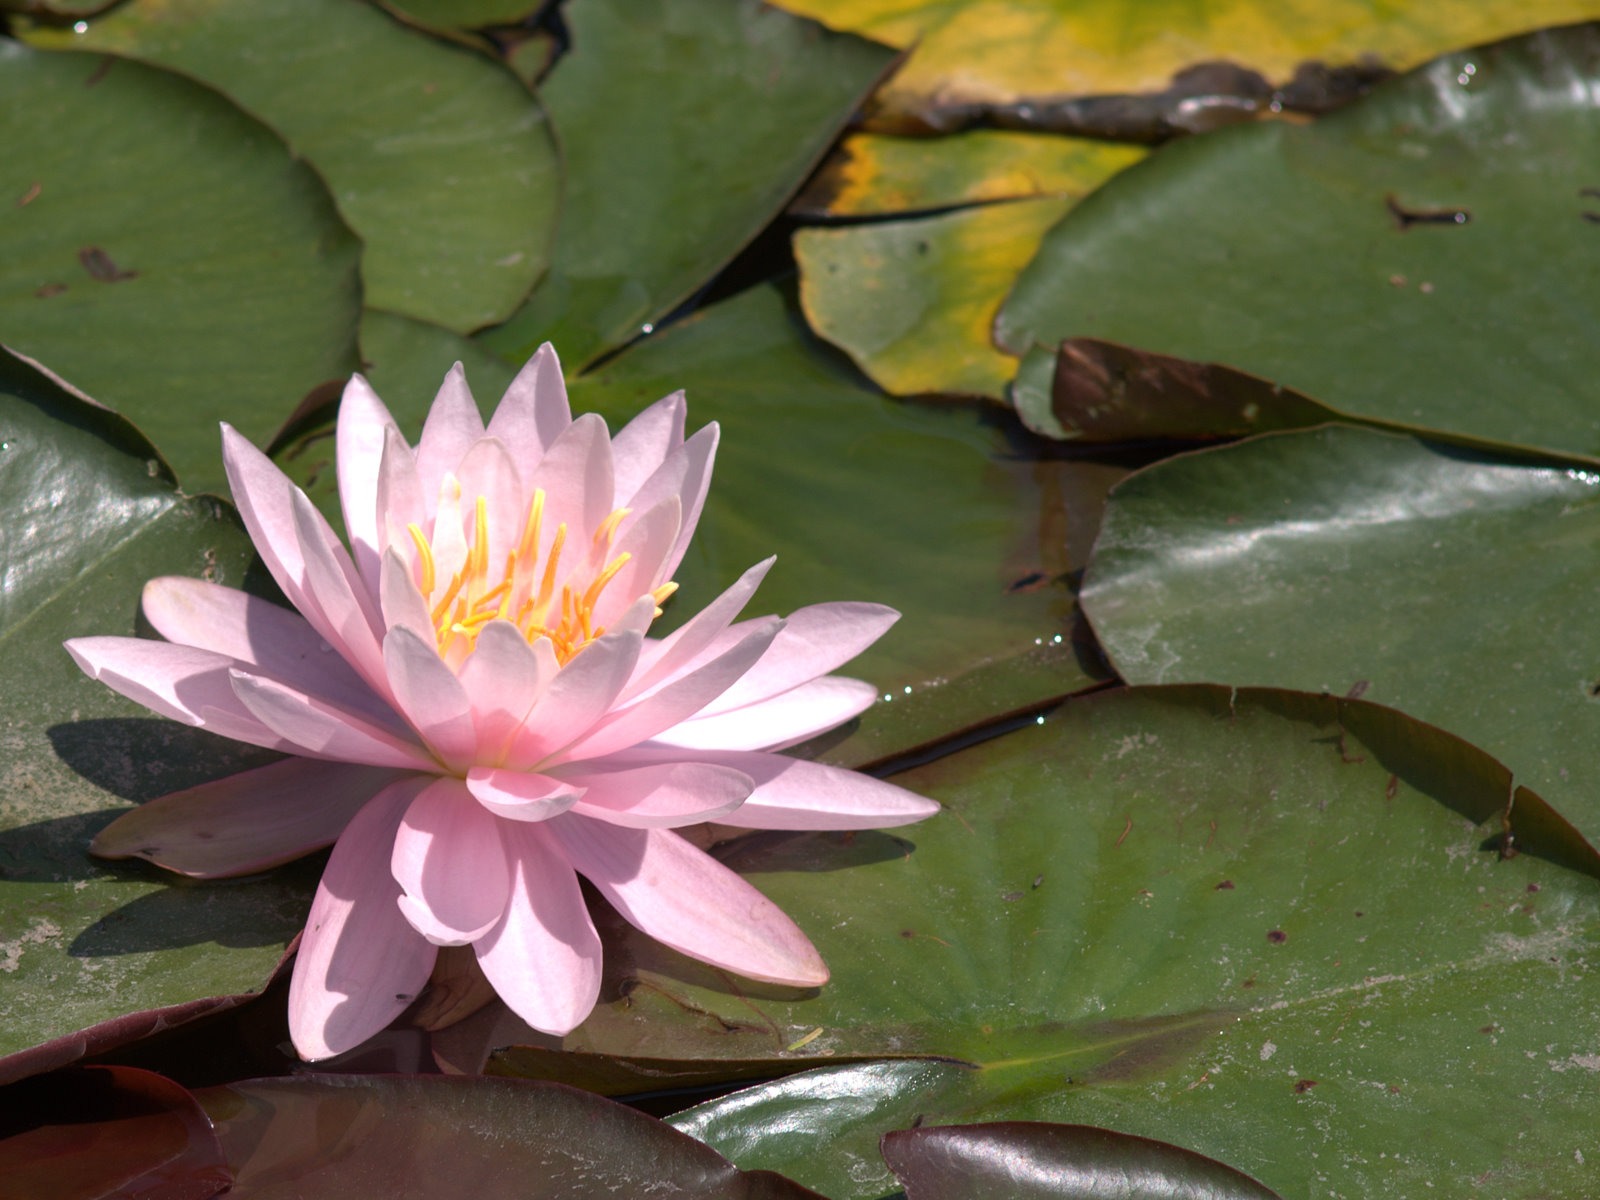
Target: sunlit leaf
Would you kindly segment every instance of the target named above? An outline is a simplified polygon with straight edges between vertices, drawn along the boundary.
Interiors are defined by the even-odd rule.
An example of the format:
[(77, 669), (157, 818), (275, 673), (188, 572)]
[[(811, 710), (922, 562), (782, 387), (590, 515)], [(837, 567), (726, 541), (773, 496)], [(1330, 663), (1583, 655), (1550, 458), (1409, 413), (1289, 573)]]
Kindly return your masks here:
[(567, 177), (562, 220), (550, 274), (515, 318), (487, 338), (489, 344), (519, 364), (544, 340), (555, 342), (570, 373), (638, 335), (698, 290), (773, 218), (814, 167), (893, 56), (871, 43), (833, 33), (752, 0), (575, 0), (564, 9), (573, 42), (541, 91), (562, 138)]
[(1049, 431), (1055, 344), (1064, 337), (1100, 338), (1201, 362), (1221, 362), (1306, 394), (1341, 412), (1391, 423), (1589, 455), (1600, 454), (1594, 387), (1600, 368), (1593, 331), (1600, 319), (1600, 205), (1590, 194), (1600, 139), (1594, 82), (1600, 75), (1600, 27), (1582, 26), (1448, 56), (1332, 116), (1301, 128), (1272, 122), (1168, 145), (1085, 200), (1052, 231), (1000, 314), (998, 340), (1015, 352), (1027, 351), (1014, 402), (1032, 427)]
[(6, 113), (0, 176), (0, 327), (7, 344), (44, 362), (136, 422), (156, 440), (190, 492), (222, 488), (216, 421), (224, 418), (261, 443), (311, 389), (354, 368), (359, 289), (356, 270), (358, 245), (340, 222), (322, 184), (272, 133), (202, 87), (160, 70), (86, 54), (40, 52), (0, 39), (0, 112)]
[(206, 82), (270, 125), (325, 178), (343, 216), (364, 241), (362, 269), (366, 303), (465, 332), (502, 320), (518, 306), (545, 269), (561, 189), (555, 140), (537, 103), (511, 74), (486, 57), (409, 30), (369, 4), (326, 0), (135, 0), (94, 21), (85, 33), (64, 35), (72, 44), (151, 61)]

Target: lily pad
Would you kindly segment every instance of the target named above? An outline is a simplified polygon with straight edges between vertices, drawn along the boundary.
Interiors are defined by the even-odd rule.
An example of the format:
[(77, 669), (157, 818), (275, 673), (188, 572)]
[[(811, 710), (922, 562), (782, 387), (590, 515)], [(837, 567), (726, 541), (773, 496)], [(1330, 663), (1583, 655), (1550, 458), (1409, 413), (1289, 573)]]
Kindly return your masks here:
[(543, 341), (553, 341), (570, 373), (649, 329), (702, 286), (776, 215), (816, 165), (894, 56), (878, 45), (837, 34), (753, 0), (576, 0), (564, 10), (573, 43), (541, 90), (561, 136), (567, 170), (563, 217), (551, 271), (521, 311), (484, 341), (519, 364)]
[(328, 0), (168, 0), (122, 4), (79, 34), (57, 34), (36, 39), (115, 53), (172, 68), (215, 88), (272, 127), (325, 178), (342, 215), (364, 242), (362, 269), (366, 303), (465, 332), (502, 320), (517, 308), (546, 267), (560, 193), (560, 169), (553, 135), (538, 103), (510, 72), (485, 56), (406, 28), (370, 4)]
[[(184, 498), (152, 446), (123, 419), (79, 398), (29, 364), (0, 355), (0, 510), (7, 512), (7, 533), (0, 550), (0, 762), (0, 862), (0, 1079), (38, 1070), (217, 1007), (196, 1002), (257, 992), (269, 979), (303, 920), (316, 873), (299, 868), (223, 887), (172, 887), (153, 871), (105, 865), (87, 857), (88, 841), (129, 800), (138, 801), (266, 761), (263, 753), (157, 718), (81, 674), (60, 645), (71, 636), (134, 633), (140, 588), (153, 574), (194, 574), (236, 585), (249, 584), (250, 545), (233, 513), (213, 497)], [(134, 1013), (111, 1029), (79, 1033)], [(44, 1053), (22, 1054), (47, 1042)]]
[(1115, 666), (1131, 683), (1208, 681), (1360, 694), (1451, 730), (1495, 754), (1593, 839), (1600, 839), (1600, 805), (1583, 764), (1600, 757), (1600, 640), (1590, 616), (1600, 568), (1589, 548), (1600, 535), (1600, 477), (1586, 469), (1500, 460), (1406, 438), (1346, 426), (1269, 437), (1160, 464), (1123, 483), (1108, 511), (1085, 586), (1084, 604)]
[(1052, 225), (1072, 207), (1070, 198), (1045, 197), (990, 205), (920, 219), (801, 230), (794, 236), (794, 250), (801, 272), (801, 296), (809, 322), (818, 333), (846, 351), (872, 380), (896, 396), (936, 393), (1002, 398), (1020, 360), (995, 348), (989, 335), (1000, 304)]
[(1600, 359), (1592, 333), (1600, 316), (1600, 244), (1592, 167), (1600, 148), (1594, 81), (1600, 77), (1600, 26), (1556, 30), (1445, 57), (1310, 126), (1265, 123), (1166, 146), (1081, 203), (1052, 231), (1000, 314), (996, 338), (1014, 353), (1027, 351), (1014, 402), (1033, 428), (1047, 429), (1056, 346), (1063, 338), (1091, 336), (1193, 361), (1222, 363), (1300, 392), (1350, 416), (1568, 453), (1600, 456), (1600, 412), (1592, 396)]
[(977, 120), (1001, 118), (1070, 131), (1148, 135), (1268, 112), (1274, 102), (1316, 110), (1336, 103), (1385, 70), (1406, 69), (1451, 48), (1596, 15), (1594, 4), (1581, 0), (1251, 0), (1218, 0), (1200, 5), (1164, 0), (921, 0), (782, 0), (782, 7), (913, 51), (907, 64), (874, 99), (874, 119), (882, 128), (947, 131)]
[[(1042, 722), (895, 777), (947, 804), (947, 813), (878, 842), (827, 835), (770, 836), (723, 851), (813, 935), (835, 975), (815, 997), (722, 982), (660, 954), (636, 958), (616, 999), (574, 1036), (638, 1052), (728, 1058), (760, 1050), (791, 1065), (870, 1053), (902, 1060), (823, 1068), (729, 1095), (673, 1118), (745, 1167), (777, 1169), (837, 1199), (882, 1196), (894, 1186), (876, 1156), (880, 1134), (905, 1127), (1024, 1120), (1081, 1123), (1170, 1143), (1228, 1164), (1282, 1195), (1462, 1194), (1491, 1179), (1497, 1195), (1583, 1195), (1597, 1146), (1591, 1118), (1600, 1006), (1587, 978), (1600, 952), (1600, 892), (1595, 855), (1568, 832), (1544, 848), (1583, 870), (1497, 849), (1510, 772), (1473, 747), (1375, 704), (1291, 693), (1194, 687), (1127, 690), (1074, 699)], [(1524, 790), (1512, 816), (1539, 806)]]
[(10, 346), (45, 362), (135, 421), (158, 442), (191, 493), (222, 487), (216, 421), (225, 419), (259, 442), (315, 387), (355, 367), (359, 245), (340, 221), (322, 184), (272, 133), (208, 90), (163, 70), (88, 54), (43, 53), (0, 38), (0, 110), (7, 114), (0, 178), (0, 325)]

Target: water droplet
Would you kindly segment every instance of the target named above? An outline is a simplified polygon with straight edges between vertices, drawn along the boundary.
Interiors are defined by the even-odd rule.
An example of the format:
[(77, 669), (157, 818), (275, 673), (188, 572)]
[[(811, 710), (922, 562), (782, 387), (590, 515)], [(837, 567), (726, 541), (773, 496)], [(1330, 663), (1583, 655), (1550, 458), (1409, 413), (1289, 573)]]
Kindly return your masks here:
[(1052, 637), (1052, 643), (1058, 645), (1062, 643), (1063, 639), (1062, 635), (1057, 634)]
[(1463, 65), (1461, 72), (1457, 76), (1458, 85), (1465, 87), (1471, 82), (1476, 72), (1475, 64), (1467, 63)]
[(883, 702), (891, 702), (894, 698), (892, 693), (885, 693), (882, 697)]
[(1035, 724), (1041, 726), (1045, 724), (1045, 716), (1041, 714), (1035, 717)]
[(72, 27), (75, 34), (81, 35), (87, 32), (88, 28), (88, 22), (80, 20), (74, 23)]
[(912, 694), (912, 686), (906, 685), (903, 689), (903, 693), (907, 695)]
[(653, 333), (654, 327), (653, 323), (646, 322), (641, 327), (641, 334), (648, 335)]

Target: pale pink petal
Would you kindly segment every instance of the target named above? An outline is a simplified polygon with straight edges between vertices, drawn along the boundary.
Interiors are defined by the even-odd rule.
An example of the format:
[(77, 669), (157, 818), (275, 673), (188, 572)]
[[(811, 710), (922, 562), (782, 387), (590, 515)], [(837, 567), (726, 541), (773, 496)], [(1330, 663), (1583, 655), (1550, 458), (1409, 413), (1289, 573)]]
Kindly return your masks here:
[(330, 760), (435, 772), (440, 767), (420, 746), (395, 736), (355, 715), (284, 684), (235, 670), (229, 673), (232, 691), (246, 710), (297, 753)]
[(643, 484), (662, 464), (670, 453), (684, 443), (687, 406), (684, 392), (679, 390), (647, 407), (612, 438), (615, 467), (615, 492), (614, 507), (634, 507), (633, 498)]
[(468, 387), (462, 365), (457, 361), (447, 374), (428, 413), (416, 450), (416, 463), (424, 497), (435, 491), (446, 472), (454, 472), (473, 443), (484, 436), (485, 431), (481, 416)]
[[(758, 752), (701, 752), (696, 753), (695, 761), (730, 768), (746, 774), (754, 781), (755, 789), (740, 808), (719, 819), (723, 824), (760, 829), (832, 830), (886, 828), (920, 821), (940, 811), (938, 803), (896, 786), (858, 772), (779, 754)], [(663, 756), (677, 751), (656, 751)]]
[(533, 768), (583, 734), (606, 714), (631, 675), (643, 638), (635, 631), (613, 631), (589, 643), (578, 655), (561, 668), (514, 739), (504, 763), (513, 768)]
[(296, 489), (275, 465), (246, 438), (224, 422), (221, 428), (224, 466), (236, 506), (258, 553), (288, 600), (305, 615), (331, 645), (336, 641), (320, 622), (320, 614), (309, 611), (301, 580), (304, 568), (294, 520), (292, 498)]
[(723, 692), (765, 652), (784, 625), (780, 619), (772, 617), (746, 623), (744, 636), (725, 652), (680, 675), (627, 706), (613, 711), (560, 756), (560, 762), (599, 758), (651, 738), (662, 731), (678, 725)]
[(221, 736), (272, 749), (297, 750), (297, 746), (254, 716), (238, 699), (233, 690), (232, 675), (241, 665), (234, 659), (206, 650), (146, 639), (115, 637), (71, 638), (64, 646), (84, 673), (148, 709), (190, 726), (203, 727)]
[(470, 547), (466, 531), (469, 518), (464, 509), (462, 489), (453, 472), (446, 472), (435, 494), (430, 497), (435, 506), (428, 536), (435, 568), (433, 589), (426, 599), (430, 607), (438, 603), (447, 591), (451, 580), (465, 565)]
[(399, 777), (394, 770), (295, 757), (159, 797), (122, 814), (97, 834), (90, 847), (91, 853), (107, 859), (142, 858), (177, 873), (202, 878), (217, 878), (263, 871), (331, 844), (358, 810), (379, 791)]
[(509, 894), (510, 874), (496, 819), (474, 800), (461, 780), (448, 776), (435, 780), (411, 801), (395, 833), (390, 868), (403, 893), (401, 909), (416, 929), (436, 945), (463, 945), (475, 940), (500, 921)]
[(378, 476), (388, 434), (399, 431), (391, 414), (364, 377), (357, 373), (346, 386), (339, 406), (336, 439), (336, 454), (339, 491), (345, 526), (355, 563), (370, 591), (376, 592), (382, 544), (378, 500)]
[(766, 701), (712, 716), (697, 716), (655, 736), (656, 741), (688, 749), (764, 750), (792, 745), (836, 726), (865, 711), (876, 700), (876, 689), (867, 682), (829, 675)]
[(810, 941), (780, 909), (745, 880), (669, 830), (623, 828), (577, 817), (569, 812), (542, 825), (557, 838), (568, 861), (596, 887), (625, 919), (647, 934), (679, 952), (753, 979), (805, 987), (819, 986), (827, 981), (828, 970)]
[(530, 497), (536, 489), (543, 489), (547, 495), (538, 559), (546, 562), (558, 527), (564, 523), (568, 528), (562, 562), (587, 563), (592, 535), (610, 514), (614, 491), (610, 440), (604, 421), (597, 414), (587, 413), (568, 425), (548, 448), (538, 466), (526, 474), (525, 483)]
[(409, 560), (392, 547), (383, 552), (380, 583), (380, 600), (383, 620), (386, 628), (390, 630), (401, 627), (407, 628), (420, 638), (429, 639), (435, 636), (433, 624), (426, 604), (418, 588)]
[(388, 679), (397, 707), (443, 763), (459, 770), (475, 759), (477, 746), (471, 699), (458, 677), (440, 658), (433, 642), (422, 638), (406, 626), (391, 628), (382, 646)]
[(474, 650), (460, 668), (460, 680), (472, 702), (480, 762), (499, 762), (560, 669), (552, 644), (546, 637), (531, 646), (512, 623), (500, 620), (488, 622), (480, 631)]
[(726, 820), (753, 791), (753, 779), (735, 768), (698, 762), (676, 762), (650, 766), (599, 770), (594, 764), (584, 763), (561, 769), (562, 778), (585, 789), (582, 799), (573, 806), (573, 814), (634, 828), (669, 828), (710, 820)]
[(301, 1057), (311, 1062), (345, 1052), (377, 1033), (407, 1008), (428, 981), (437, 950), (407, 924), (396, 903), (401, 893), (388, 868), (395, 831), (410, 801), (430, 781), (413, 777), (390, 785), (356, 814), (336, 844), (316, 892), (294, 965), (288, 1004), (291, 1039)]
[(671, 452), (661, 466), (640, 487), (630, 502), (633, 507), (645, 510), (659, 503), (669, 495), (678, 495), (682, 504), (683, 519), (678, 537), (664, 565), (664, 573), (669, 579), (681, 562), (700, 517), (708, 490), (720, 432), (718, 424), (713, 422), (698, 431), (681, 446)]
[(607, 628), (641, 596), (652, 591), (663, 580), (661, 567), (675, 540), (682, 516), (676, 496), (670, 498), (637, 518), (629, 517), (621, 526), (621, 534), (607, 558), (612, 561), (626, 554), (627, 560), (597, 599), (593, 620), (598, 627)]
[(332, 536), (326, 522), (301, 491), (292, 492), (291, 504), (303, 565), (302, 582), (306, 596), (335, 635), (329, 640), (381, 696), (387, 692), (380, 643), (383, 627), (380, 611), (342, 548), (330, 543)]
[(170, 641), (224, 654), (262, 674), (292, 683), (400, 733), (404, 727), (397, 715), (299, 613), (239, 591), (193, 578), (170, 576), (151, 580), (144, 588), (141, 608), (155, 630)]
[(487, 432), (505, 443), (518, 462), (528, 467), (536, 463), (572, 421), (566, 390), (557, 354), (549, 343), (544, 343), (531, 357), (511, 383), (490, 421)]
[(416, 464), (415, 453), (397, 428), (386, 432), (377, 481), (377, 497), (380, 553), (396, 546), (403, 548), (406, 560), (411, 562), (415, 554), (414, 543), (407, 529), (412, 523), (425, 530), (430, 521), (432, 497), (425, 494)]
[[(642, 649), (643, 640), (653, 622), (657, 606), (653, 595), (647, 593), (633, 603), (629, 609), (613, 621), (606, 631), (611, 634), (632, 633), (639, 635)], [(637, 659), (631, 671), (637, 674)]]
[(705, 709), (705, 717), (767, 700), (823, 676), (845, 664), (882, 637), (899, 618), (897, 610), (873, 603), (833, 602), (800, 608), (786, 617), (784, 630), (759, 662), (731, 688)]
[(468, 772), (464, 783), (473, 798), (490, 813), (517, 822), (539, 822), (570, 809), (585, 793), (580, 784), (531, 772), (478, 765)]
[(524, 493), (521, 475), (506, 446), (496, 438), (485, 437), (472, 445), (456, 471), (462, 490), (464, 522), (469, 530), (474, 526), (477, 499), (484, 498), (489, 540), (488, 560), (492, 570), (498, 571), (506, 561), (508, 553), (515, 549), (521, 536), (528, 500)]
[(558, 1036), (568, 1033), (587, 1017), (597, 1001), (601, 982), (602, 949), (574, 872), (541, 825), (521, 824), (506, 828), (502, 833), (513, 867), (511, 893), (502, 923), (474, 945), (485, 976), (512, 1011), (534, 1028)]
[(746, 571), (731, 587), (667, 637), (659, 641), (648, 641), (642, 651), (639, 664), (623, 696), (623, 700), (632, 700), (663, 681), (698, 664), (699, 658), (732, 623), (757, 589), (776, 559), (771, 557)]

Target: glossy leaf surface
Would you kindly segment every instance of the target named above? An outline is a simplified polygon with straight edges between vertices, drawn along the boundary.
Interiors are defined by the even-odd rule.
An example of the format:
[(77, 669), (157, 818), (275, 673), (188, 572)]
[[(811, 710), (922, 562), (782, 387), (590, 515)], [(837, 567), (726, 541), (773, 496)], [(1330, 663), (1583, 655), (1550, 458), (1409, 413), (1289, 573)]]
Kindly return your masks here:
[(512, 320), (486, 340), (518, 364), (546, 339), (556, 343), (571, 374), (608, 349), (624, 344), (689, 298), (773, 218), (813, 168), (893, 56), (871, 43), (833, 33), (752, 0), (579, 0), (565, 10), (573, 47), (558, 63), (541, 93), (561, 134), (567, 170), (563, 215), (551, 273)]
[(1064, 337), (1095, 337), (1202, 362), (1218, 362), (1276, 382), (1357, 417), (1572, 453), (1600, 455), (1600, 420), (1592, 395), (1599, 359), (1591, 333), (1600, 315), (1600, 238), (1595, 236), (1592, 164), (1600, 145), (1593, 81), (1600, 76), (1600, 26), (1579, 26), (1445, 57), (1341, 112), (1305, 127), (1270, 123), (1170, 144), (1079, 205), (1050, 235), (1002, 311), (997, 338), (1014, 352), (1028, 351), (1014, 402), (1031, 426), (1044, 429), (1055, 346)]
[(155, 439), (191, 493), (224, 486), (216, 439), (219, 418), (264, 444), (278, 419), (318, 385), (355, 367), (358, 245), (340, 222), (320, 180), (268, 131), (207, 90), (161, 70), (87, 54), (41, 52), (0, 40), (0, 99), (6, 150), (0, 161), (0, 323), (7, 345), (55, 367), (101, 401), (122, 411)]
[(510, 73), (485, 57), (407, 29), (370, 4), (328, 0), (181, 0), (177, 3), (144, 1), (120, 5), (69, 43), (142, 59), (182, 72), (215, 88), (274, 129), (325, 178), (343, 217), (364, 241), (362, 268), (366, 303), (466, 332), (504, 319), (519, 305), (545, 268), (561, 190), (555, 141), (537, 103)]
[(4, 804), (0, 811), (0, 1057), (60, 1038), (58, 1048), (27, 1063), (0, 1062), (0, 1079), (40, 1068), (149, 1028), (140, 1018), (86, 1040), (68, 1035), (127, 1014), (252, 992), (264, 985), (302, 921), (315, 873), (300, 868), (219, 887), (171, 886), (154, 871), (105, 865), (87, 857), (88, 841), (127, 800), (139, 801), (264, 761), (263, 753), (155, 717), (81, 674), (60, 644), (70, 636), (135, 633), (139, 593), (146, 579), (159, 574), (199, 575), (236, 586), (248, 582), (249, 545), (234, 516), (216, 500), (179, 495), (152, 447), (122, 419), (68, 393), (34, 369), (8, 356), (0, 359), (0, 505), (9, 517), (0, 550), (0, 727)]
[[(1464, 1192), (1487, 1171), (1506, 1195), (1582, 1193), (1589, 1153), (1599, 1008), (1586, 979), (1600, 948), (1600, 898), (1595, 856), (1568, 832), (1547, 840), (1540, 851), (1582, 865), (1583, 874), (1528, 854), (1502, 860), (1492, 844), (1510, 789), (1509, 772), (1475, 749), (1376, 705), (1289, 693), (1189, 688), (1103, 693), (1070, 701), (1040, 726), (1031, 726), (896, 777), (947, 804), (947, 813), (892, 836), (769, 838), (724, 854), (801, 921), (833, 968), (833, 982), (809, 999), (711, 979), (661, 955), (635, 958), (628, 1006), (609, 1005), (587, 1026), (589, 1041), (730, 1057), (743, 1045), (789, 1061), (878, 1054), (950, 1056), (960, 1063), (915, 1061), (828, 1068), (727, 1096), (674, 1119), (744, 1165), (777, 1168), (834, 1197), (880, 1197), (893, 1186), (875, 1160), (878, 1136), (891, 1129), (1021, 1119), (1089, 1124), (1172, 1143), (1240, 1169), (1282, 1195)], [(1523, 792), (1516, 811), (1532, 816), (1538, 798)]]

